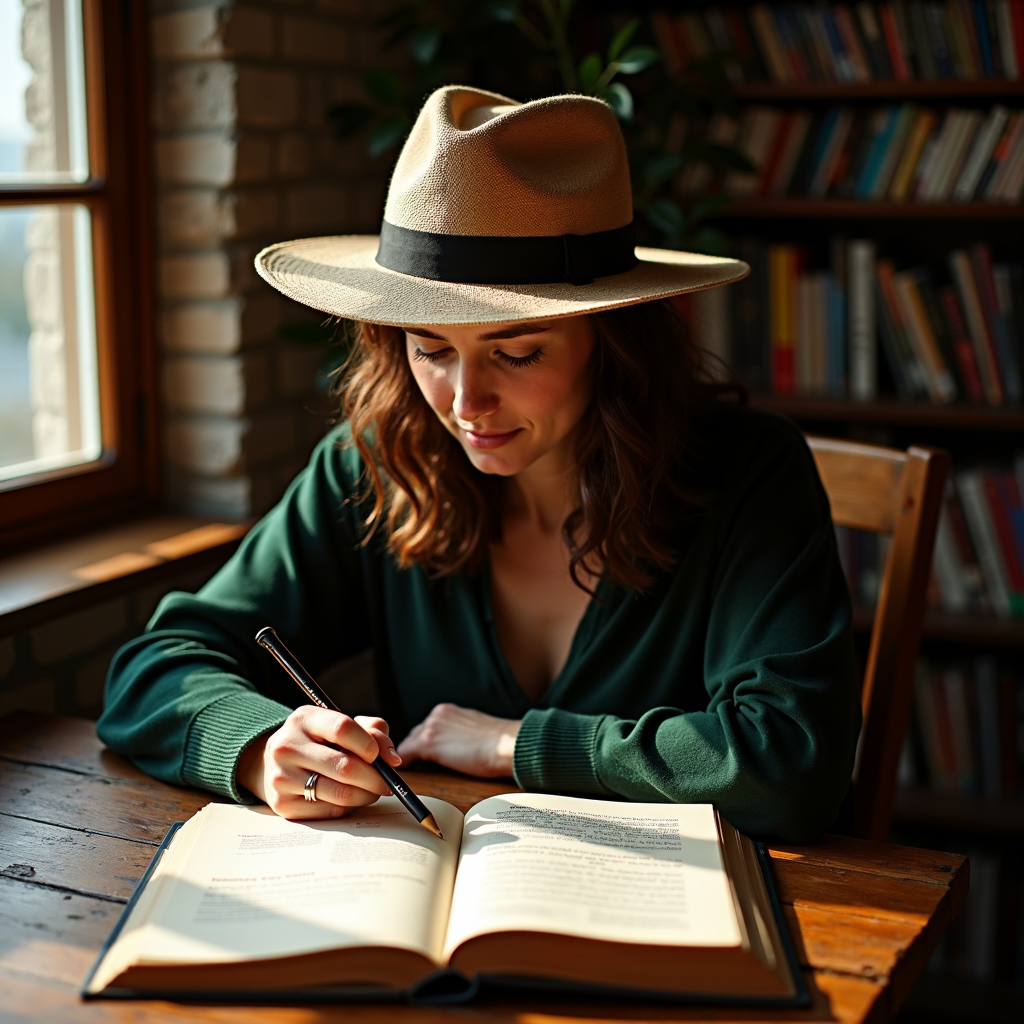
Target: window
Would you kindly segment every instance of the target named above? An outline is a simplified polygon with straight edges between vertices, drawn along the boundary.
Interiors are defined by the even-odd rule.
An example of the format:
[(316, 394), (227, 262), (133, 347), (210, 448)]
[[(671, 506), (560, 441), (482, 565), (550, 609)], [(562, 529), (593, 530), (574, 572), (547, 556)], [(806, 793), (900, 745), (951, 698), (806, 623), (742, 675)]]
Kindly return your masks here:
[(0, 0), (0, 550), (136, 511), (155, 498), (151, 305), (145, 68), (146, 39), (142, 5), (110, 0)]

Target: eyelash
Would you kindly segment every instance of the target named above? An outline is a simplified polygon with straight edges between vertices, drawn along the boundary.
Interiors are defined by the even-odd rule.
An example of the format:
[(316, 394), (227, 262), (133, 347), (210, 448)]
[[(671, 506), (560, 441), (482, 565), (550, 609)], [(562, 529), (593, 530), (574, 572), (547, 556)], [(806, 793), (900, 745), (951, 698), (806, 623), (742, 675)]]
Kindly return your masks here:
[[(542, 356), (542, 350), (538, 349), (524, 357), (515, 357), (499, 351), (497, 355), (509, 366), (515, 368), (524, 368), (536, 364)], [(442, 349), (436, 352), (426, 352), (417, 347), (414, 351), (413, 358), (419, 361), (434, 363), (445, 357), (450, 350)]]

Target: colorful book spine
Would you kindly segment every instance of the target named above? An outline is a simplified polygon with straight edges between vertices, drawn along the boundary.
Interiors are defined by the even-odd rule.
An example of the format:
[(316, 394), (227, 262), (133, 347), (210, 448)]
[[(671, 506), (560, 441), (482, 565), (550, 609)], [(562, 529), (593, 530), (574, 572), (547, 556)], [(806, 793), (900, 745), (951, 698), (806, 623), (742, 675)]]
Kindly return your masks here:
[(787, 245), (770, 246), (768, 258), (769, 300), (769, 344), (772, 391), (782, 397), (795, 394), (796, 374), (795, 354), (796, 332), (796, 287), (798, 272), (798, 255), (795, 247)]

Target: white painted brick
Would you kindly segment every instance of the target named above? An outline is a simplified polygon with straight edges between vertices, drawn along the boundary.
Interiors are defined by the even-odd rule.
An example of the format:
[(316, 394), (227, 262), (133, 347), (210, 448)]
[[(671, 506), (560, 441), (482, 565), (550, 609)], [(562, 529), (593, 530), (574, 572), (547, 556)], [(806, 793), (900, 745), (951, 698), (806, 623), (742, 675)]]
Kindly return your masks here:
[(168, 130), (233, 128), (237, 118), (236, 95), (236, 78), (238, 73), (233, 63), (212, 61), (206, 63), (186, 64), (169, 67), (158, 72), (156, 114), (159, 127)]
[(277, 146), (277, 152), (276, 171), (282, 177), (302, 177), (308, 173), (310, 161), (309, 144), (305, 137), (296, 133), (289, 133), (280, 139)]
[(235, 176), (237, 184), (243, 184), (262, 181), (270, 176), (273, 146), (270, 139), (263, 137), (242, 136), (238, 141)]
[(294, 72), (243, 67), (238, 70), (237, 87), (237, 103), (238, 121), (240, 125), (259, 128), (283, 128), (295, 123), (299, 110), (299, 86), (298, 77)]
[(218, 298), (225, 296), (230, 288), (230, 265), (227, 255), (222, 252), (210, 252), (189, 255), (169, 256), (162, 257), (159, 264), (159, 284), (162, 297), (170, 299), (195, 299)]
[(184, 355), (166, 358), (162, 368), (163, 397), (168, 408), (173, 411), (203, 413), (225, 416), (241, 415), (248, 409), (258, 408), (267, 401), (271, 388), (270, 363), (266, 353), (260, 352), (243, 356), (207, 357)]
[(345, 230), (350, 224), (352, 217), (351, 189), (342, 185), (316, 183), (294, 187), (288, 190), (286, 202), (286, 224), (288, 229), (298, 232), (326, 232), (332, 230)]
[(165, 435), (166, 456), (170, 464), (199, 475), (217, 477), (238, 475), (242, 467), (244, 438), (249, 429), (246, 420), (224, 417), (173, 418), (167, 425)]
[(177, 189), (166, 192), (160, 197), (158, 218), (161, 240), (165, 246), (191, 246), (200, 247), (215, 246), (225, 239), (233, 237), (237, 232), (236, 209), (236, 199), (234, 195), (210, 189)]
[(225, 9), (218, 5), (159, 14), (152, 18), (150, 27), (152, 55), (157, 59), (213, 58), (223, 55)]
[(93, 650), (106, 640), (112, 639), (126, 629), (128, 621), (126, 601), (122, 598), (91, 606), (79, 612), (51, 621), (30, 631), (31, 650), (35, 659), (40, 665), (51, 665), (64, 659)]
[(276, 191), (268, 189), (249, 189), (238, 192), (236, 202), (237, 233), (241, 238), (270, 231), (279, 227), (281, 219), (280, 198)]
[(242, 334), (241, 300), (236, 299), (226, 299), (221, 301), (201, 302), (170, 306), (163, 310), (161, 317), (161, 339), (164, 349), (169, 352), (226, 355), (236, 353), (241, 346)]
[(274, 18), (268, 11), (235, 5), (232, 9), (228, 19), (224, 35), (225, 48), (231, 55), (243, 57), (270, 57), (274, 51)]
[[(230, 184), (235, 178), (239, 145), (228, 135), (223, 133), (203, 133), (161, 139), (156, 142), (156, 168), (159, 181), (169, 184), (223, 186)], [(244, 155), (245, 161), (255, 163), (254, 155), (247, 151)], [(269, 144), (267, 144), (267, 163), (269, 166)]]
[(281, 38), (284, 55), (291, 59), (306, 62), (314, 62), (338, 65), (348, 61), (354, 37), (354, 31), (347, 25), (340, 25), (334, 20), (303, 17), (286, 17), (283, 22)]

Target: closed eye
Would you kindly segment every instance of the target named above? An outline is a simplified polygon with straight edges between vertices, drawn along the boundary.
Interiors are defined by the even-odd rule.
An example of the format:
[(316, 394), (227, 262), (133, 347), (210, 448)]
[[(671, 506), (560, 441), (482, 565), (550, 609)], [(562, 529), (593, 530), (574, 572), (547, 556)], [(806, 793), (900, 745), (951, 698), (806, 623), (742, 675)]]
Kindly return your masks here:
[(539, 348), (533, 352), (523, 357), (516, 357), (500, 351), (496, 353), (500, 359), (513, 368), (523, 368), (533, 365), (539, 361), (542, 355), (542, 350)]
[(430, 363), (437, 362), (451, 352), (451, 348), (445, 348), (432, 352), (427, 352), (416, 346), (413, 353), (413, 359)]

